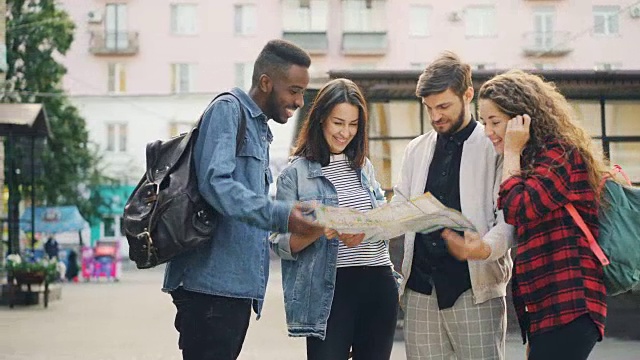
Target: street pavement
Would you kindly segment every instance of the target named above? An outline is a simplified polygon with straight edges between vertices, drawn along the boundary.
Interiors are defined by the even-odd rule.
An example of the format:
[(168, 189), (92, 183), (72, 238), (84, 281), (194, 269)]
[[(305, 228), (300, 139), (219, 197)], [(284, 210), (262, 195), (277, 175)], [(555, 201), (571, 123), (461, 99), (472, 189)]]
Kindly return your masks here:
[[(137, 270), (125, 265), (125, 270), (120, 281), (116, 283), (104, 281), (63, 285), (61, 300), (51, 302), (46, 310), (42, 305), (16, 308), (0, 307), (0, 360), (150, 360), (181, 359), (177, 346), (177, 333), (173, 327), (174, 308), (168, 295), (161, 293), (160, 288), (163, 274), (162, 269)], [(300, 338), (289, 338), (286, 332), (279, 262), (273, 260), (263, 316), (257, 322), (254, 315), (240, 358), (242, 360), (298, 360), (305, 359), (305, 340)], [(597, 346), (590, 359), (613, 360), (640, 360), (640, 342), (619, 340), (608, 338)], [(524, 351), (516, 334), (509, 334), (507, 345), (507, 359), (524, 359)], [(391, 360), (405, 359), (404, 344), (396, 340)]]

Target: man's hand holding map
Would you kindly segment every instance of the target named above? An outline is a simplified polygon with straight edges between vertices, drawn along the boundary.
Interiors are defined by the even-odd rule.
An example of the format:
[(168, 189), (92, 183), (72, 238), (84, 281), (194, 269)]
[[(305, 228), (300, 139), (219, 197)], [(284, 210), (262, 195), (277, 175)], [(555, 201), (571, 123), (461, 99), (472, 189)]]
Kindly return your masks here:
[(365, 212), (347, 208), (321, 205), (315, 208), (316, 219), (323, 226), (348, 234), (365, 233), (366, 241), (386, 240), (403, 234), (407, 232), (417, 232), (428, 233), (439, 229), (446, 228), (461, 231), (475, 231), (474, 225), (458, 211), (445, 206), (429, 193), (424, 194), (406, 201), (389, 203)]

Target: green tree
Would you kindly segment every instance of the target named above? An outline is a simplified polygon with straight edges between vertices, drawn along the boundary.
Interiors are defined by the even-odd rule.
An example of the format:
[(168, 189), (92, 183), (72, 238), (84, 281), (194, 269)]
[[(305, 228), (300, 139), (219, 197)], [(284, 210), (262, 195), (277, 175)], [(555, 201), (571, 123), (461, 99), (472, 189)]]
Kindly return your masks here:
[[(62, 87), (62, 80), (67, 68), (56, 61), (56, 57), (64, 56), (72, 44), (75, 25), (67, 13), (59, 7), (55, 0), (7, 0), (7, 70), (3, 102), (38, 103), (44, 104), (49, 121), (52, 134), (42, 154), (43, 173), (36, 178), (35, 186), (37, 202), (51, 206), (56, 205), (77, 205), (85, 217), (95, 221), (97, 205), (101, 201), (93, 191), (89, 197), (87, 190), (105, 180), (97, 164), (97, 156), (91, 150), (85, 122), (75, 107), (70, 103)], [(30, 191), (30, 179), (23, 177), (20, 181), (22, 190)], [(28, 192), (23, 194), (24, 199)]]

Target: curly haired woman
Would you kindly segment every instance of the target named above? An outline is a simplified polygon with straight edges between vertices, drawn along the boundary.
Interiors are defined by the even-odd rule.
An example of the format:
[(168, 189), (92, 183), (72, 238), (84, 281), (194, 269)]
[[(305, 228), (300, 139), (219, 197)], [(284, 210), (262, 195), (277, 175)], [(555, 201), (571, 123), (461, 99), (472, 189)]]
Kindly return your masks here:
[(500, 188), (498, 206), (503, 209), (506, 222), (517, 228), (517, 248), (513, 278), (513, 298), (524, 341), (529, 341), (529, 360), (546, 359), (587, 359), (596, 342), (603, 338), (607, 308), (602, 269), (598, 260), (590, 249), (586, 238), (564, 206), (572, 202), (592, 232), (597, 237), (598, 186), (605, 169), (602, 158), (593, 152), (591, 138), (576, 122), (569, 104), (552, 83), (543, 81), (540, 77), (517, 70), (496, 76), (484, 84), (479, 91), (479, 114), (485, 125), (485, 133), (492, 141), (497, 152), (504, 154), (503, 180)]

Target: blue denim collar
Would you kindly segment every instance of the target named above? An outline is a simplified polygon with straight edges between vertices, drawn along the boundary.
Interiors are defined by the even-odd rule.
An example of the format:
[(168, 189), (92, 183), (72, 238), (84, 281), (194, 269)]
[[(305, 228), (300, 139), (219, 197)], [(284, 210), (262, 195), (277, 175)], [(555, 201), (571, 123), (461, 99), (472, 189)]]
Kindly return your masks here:
[[(307, 161), (308, 169), (308, 173), (307, 178), (310, 178), (323, 177), (322, 166), (319, 162), (313, 161)], [(361, 177), (365, 175), (362, 173), (362, 169), (356, 169), (356, 171), (359, 175), (361, 178), (361, 182), (363, 179)]]
[(264, 120), (267, 121), (266, 115), (262, 110), (250, 96), (243, 90), (237, 87), (234, 87), (229, 91), (233, 94), (239, 99), (242, 106), (248, 110), (252, 118), (258, 118), (262, 115)]
[(322, 177), (323, 176), (322, 171), (322, 167), (320, 163), (315, 161), (308, 161), (308, 170), (309, 170), (308, 174), (308, 178)]

